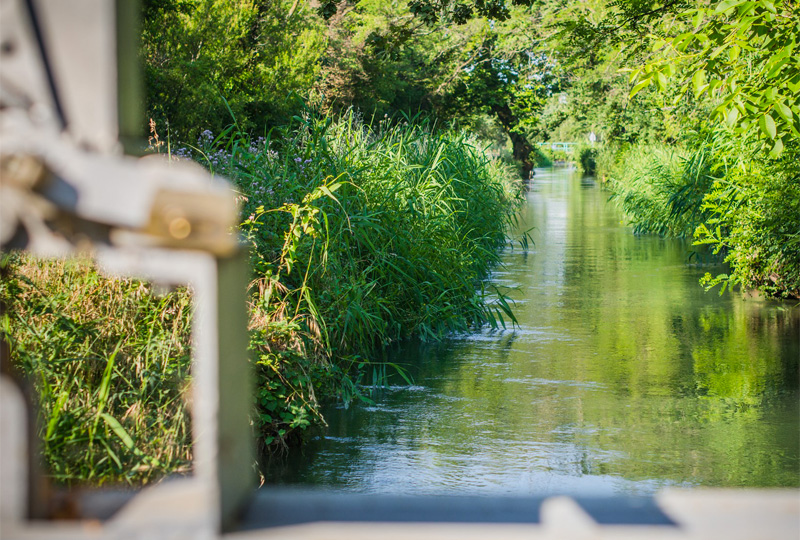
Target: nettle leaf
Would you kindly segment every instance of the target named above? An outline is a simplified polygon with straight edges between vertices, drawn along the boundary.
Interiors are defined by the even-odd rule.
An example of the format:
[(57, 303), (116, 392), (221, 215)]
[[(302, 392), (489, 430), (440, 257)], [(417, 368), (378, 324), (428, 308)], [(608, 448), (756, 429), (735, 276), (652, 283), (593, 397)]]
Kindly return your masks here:
[(760, 118), (759, 122), (762, 132), (766, 135), (771, 139), (775, 139), (776, 135), (776, 126), (773, 118), (767, 113)]

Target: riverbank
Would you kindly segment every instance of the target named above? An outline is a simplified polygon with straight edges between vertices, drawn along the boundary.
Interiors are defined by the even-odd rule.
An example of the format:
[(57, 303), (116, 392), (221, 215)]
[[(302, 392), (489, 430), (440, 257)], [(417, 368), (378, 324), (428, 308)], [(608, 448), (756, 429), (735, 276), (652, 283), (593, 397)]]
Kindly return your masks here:
[(767, 155), (761, 142), (753, 137), (737, 137), (724, 129), (710, 129), (688, 136), (679, 144), (643, 144), (609, 147), (599, 159), (604, 166), (599, 172), (636, 233), (653, 233), (665, 236), (691, 238), (697, 251), (704, 245), (731, 267), (729, 273), (707, 273), (702, 282), (707, 288), (720, 287), (721, 292), (730, 287), (759, 291), (770, 297), (793, 299), (800, 298), (800, 162), (800, 147), (796, 139), (788, 138), (780, 157)]
[(800, 307), (796, 301), (774, 302), (704, 291), (697, 281), (710, 267), (684, 264), (689, 240), (633, 234), (604, 190), (569, 166), (538, 170), (520, 215), (520, 231), (535, 227), (529, 249), (506, 249), (491, 281), (509, 288), (519, 325), (512, 332), (472, 331), (451, 336), (439, 343), (405, 344), (395, 352), (415, 374), (413, 387), (398, 383), (381, 391), (373, 405), (332, 406), (325, 410), (330, 426), (298, 453), (272, 462), (265, 478), (288, 487), (403, 496), (414, 495), (546, 496), (567, 494), (579, 497), (647, 496), (667, 487), (799, 487), (800, 421)]
[[(404, 373), (402, 366), (379, 361), (380, 353), (388, 344), (411, 337), (435, 341), (448, 333), (482, 325), (499, 326), (514, 318), (504, 300), (490, 303), (481, 282), (497, 262), (523, 188), (510, 167), (485, 157), (476, 141), (465, 134), (435, 130), (425, 124), (365, 126), (352, 113), (342, 118), (308, 118), (256, 140), (229, 130), (220, 134), (203, 133), (197, 143), (172, 152), (175, 159), (192, 159), (233, 180), (243, 205), (241, 232), (250, 244), (253, 266), (250, 300), (251, 352), (257, 378), (254, 421), (261, 450), (270, 452), (298, 442), (307, 427), (324, 422), (319, 403), (326, 400), (369, 400), (367, 387), (381, 384), (389, 370)], [(103, 278), (87, 263), (43, 262), (13, 255), (3, 260), (8, 274), (0, 293), (8, 309), (2, 319), (17, 367), (33, 380), (39, 400), (43, 452), (51, 475), (61, 482), (145, 482), (190, 468), (189, 412), (191, 292), (183, 290), (161, 295), (142, 282)]]

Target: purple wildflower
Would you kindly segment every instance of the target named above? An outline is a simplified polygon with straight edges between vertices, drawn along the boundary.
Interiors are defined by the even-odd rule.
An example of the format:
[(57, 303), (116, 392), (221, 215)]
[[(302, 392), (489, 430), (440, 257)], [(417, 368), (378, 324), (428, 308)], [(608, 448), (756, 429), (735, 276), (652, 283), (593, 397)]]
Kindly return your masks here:
[(213, 143), (214, 139), (213, 133), (209, 130), (204, 130), (200, 135), (197, 141), (198, 146), (207, 146)]

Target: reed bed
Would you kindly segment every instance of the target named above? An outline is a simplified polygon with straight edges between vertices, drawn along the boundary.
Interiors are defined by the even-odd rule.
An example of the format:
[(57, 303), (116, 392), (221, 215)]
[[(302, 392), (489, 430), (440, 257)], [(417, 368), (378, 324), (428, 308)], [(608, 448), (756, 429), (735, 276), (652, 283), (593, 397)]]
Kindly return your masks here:
[(481, 283), (496, 263), (523, 188), (510, 166), (488, 159), (475, 141), (464, 134), (436, 130), (426, 123), (384, 121), (371, 129), (353, 112), (335, 121), (325, 117), (298, 118), (295, 125), (257, 140), (223, 133), (193, 151), (216, 172), (232, 179), (243, 194), (245, 218), (241, 229), (251, 243), (255, 284), (252, 312), (259, 313), (253, 325), (260, 375), (259, 388), (276, 387), (293, 405), (287, 408), (263, 394), (260, 415), (266, 443), (279, 444), (292, 432), (319, 417), (313, 396), (335, 393), (342, 399), (367, 398), (358, 388), (383, 383), (388, 369), (406, 377), (403, 367), (375, 361), (388, 344), (407, 338), (437, 340), (450, 333), (487, 324), (497, 328), (515, 320), (503, 293), (483, 289)]
[[(310, 426), (324, 425), (319, 403), (332, 399), (369, 401), (370, 389), (385, 383), (391, 373), (411, 381), (403, 366), (385, 362), (382, 354), (388, 344), (407, 338), (437, 340), (450, 333), (487, 324), (497, 328), (515, 322), (504, 294), (481, 285), (497, 261), (523, 187), (510, 166), (488, 159), (473, 138), (406, 119), (369, 128), (352, 112), (338, 120), (310, 115), (259, 139), (231, 130), (215, 135), (205, 131), (195, 145), (181, 147), (172, 158), (193, 159), (233, 181), (244, 204), (240, 232), (249, 243), (253, 260), (249, 299), (251, 356), (257, 380), (253, 416), (260, 448), (266, 455), (300, 442)], [(189, 412), (191, 294), (184, 290), (158, 295), (146, 283), (101, 277), (88, 261), (39, 261), (19, 255), (5, 256), (6, 275), (0, 290), (6, 309), (2, 319), (16, 367), (32, 379), (38, 397), (42, 447), (50, 476), (62, 482), (148, 482), (169, 473), (191, 470), (191, 445)]]
[(617, 201), (626, 215), (636, 234), (650, 233), (676, 237), (691, 237), (698, 226), (709, 217), (702, 207), (703, 200), (715, 180), (707, 149), (702, 149), (692, 152), (684, 148), (659, 145), (639, 145), (628, 148), (617, 157), (617, 164), (609, 174), (608, 185), (612, 192), (612, 199)]

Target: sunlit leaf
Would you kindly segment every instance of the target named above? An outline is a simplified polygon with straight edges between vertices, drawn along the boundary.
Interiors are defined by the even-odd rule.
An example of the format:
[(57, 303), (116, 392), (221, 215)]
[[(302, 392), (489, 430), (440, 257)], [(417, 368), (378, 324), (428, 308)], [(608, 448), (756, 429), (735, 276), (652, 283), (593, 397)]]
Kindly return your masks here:
[(632, 98), (640, 91), (644, 88), (651, 84), (652, 80), (651, 78), (647, 78), (636, 85), (634, 86), (629, 95), (630, 98)]
[(725, 13), (731, 10), (738, 5), (744, 3), (744, 0), (724, 0), (718, 4), (715, 10), (716, 13)]
[(777, 96), (777, 88), (773, 87), (771, 87), (766, 90), (764, 94), (767, 99), (771, 102), (774, 102)]
[(783, 103), (780, 102), (775, 104), (775, 109), (782, 118), (788, 122), (790, 122), (793, 116), (793, 114), (790, 107)]
[(766, 112), (759, 120), (759, 125), (763, 133), (771, 139), (775, 139), (776, 133), (776, 126), (774, 121), (772, 117)]
[(705, 70), (697, 70), (692, 77), (692, 84), (695, 98), (699, 97), (707, 86), (705, 83)]
[(778, 138), (775, 142), (770, 152), (770, 157), (776, 158), (780, 156), (784, 149), (784, 145), (782, 139)]
[(658, 72), (657, 75), (657, 80), (659, 88), (659, 89), (664, 90), (667, 86), (667, 79), (664, 73), (662, 72)]
[(739, 112), (736, 107), (732, 107), (728, 112), (726, 116), (726, 122), (728, 126), (733, 127), (736, 123), (739, 117)]
[(793, 78), (787, 82), (787, 86), (790, 91), (794, 94), (798, 94), (800, 91), (800, 74), (793, 76)]

